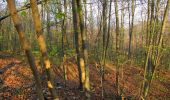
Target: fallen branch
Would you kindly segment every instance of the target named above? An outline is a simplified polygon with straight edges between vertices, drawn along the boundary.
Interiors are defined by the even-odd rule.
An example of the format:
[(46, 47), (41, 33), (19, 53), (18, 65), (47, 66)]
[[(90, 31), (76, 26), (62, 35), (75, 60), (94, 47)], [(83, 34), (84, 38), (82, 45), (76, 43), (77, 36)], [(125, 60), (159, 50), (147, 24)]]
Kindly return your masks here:
[(0, 70), (0, 74), (6, 73), (5, 72), (16, 64), (15, 62), (11, 62), (11, 63), (7, 65), (1, 69)]

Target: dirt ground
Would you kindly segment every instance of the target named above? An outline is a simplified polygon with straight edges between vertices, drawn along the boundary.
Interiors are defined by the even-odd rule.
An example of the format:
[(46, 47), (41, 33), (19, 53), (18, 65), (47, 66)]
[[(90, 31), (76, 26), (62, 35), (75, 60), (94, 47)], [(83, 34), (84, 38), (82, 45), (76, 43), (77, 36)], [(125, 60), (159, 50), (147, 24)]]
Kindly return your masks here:
[[(0, 58), (0, 100), (35, 100), (36, 98), (35, 83), (30, 69), (28, 64), (24, 61), (22, 61), (14, 57), (7, 57), (5, 58)], [(62, 67), (56, 65), (52, 65), (52, 67), (54, 71), (56, 88), (60, 99), (63, 100), (84, 100), (85, 96), (83, 92), (79, 90), (78, 89), (78, 73), (76, 63), (74, 59), (70, 59), (65, 62), (65, 65), (67, 69), (67, 74), (68, 78), (66, 82), (66, 87), (65, 87), (63, 78), (63, 74)], [(124, 97), (128, 100), (140, 100), (139, 98), (141, 85), (143, 80), (143, 72), (142, 68), (126, 64), (123, 66), (121, 66), (120, 71), (120, 80), (121, 92)], [(149, 100), (170, 100), (170, 71), (162, 70), (157, 70), (149, 92), (149, 94), (147, 98)], [(104, 92), (105, 100), (114, 100), (115, 98), (116, 91), (115, 82), (115, 66), (111, 64), (107, 63), (105, 69)], [(100, 76), (99, 69), (96, 63), (92, 61), (89, 65), (90, 69), (91, 94), (91, 100), (101, 100), (101, 93)], [(48, 90), (46, 86), (45, 77), (40, 67), (38, 67), (39, 72), (43, 81), (43, 83), (42, 81), (44, 87), (43, 91), (44, 93), (46, 98), (50, 100), (50, 95)]]

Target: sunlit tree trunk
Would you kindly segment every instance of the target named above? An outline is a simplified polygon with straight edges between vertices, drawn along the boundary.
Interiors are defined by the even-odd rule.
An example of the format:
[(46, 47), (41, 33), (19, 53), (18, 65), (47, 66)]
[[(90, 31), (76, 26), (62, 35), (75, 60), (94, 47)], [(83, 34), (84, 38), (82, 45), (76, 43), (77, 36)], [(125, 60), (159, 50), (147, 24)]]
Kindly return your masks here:
[(30, 67), (34, 76), (36, 84), (36, 88), (38, 96), (40, 100), (44, 100), (44, 96), (43, 95), (41, 82), (40, 77), (37, 70), (35, 63), (35, 60), (32, 54), (30, 45), (25, 36), (23, 27), (21, 23), (21, 21), (17, 13), (17, 12), (14, 0), (7, 0), (9, 11), (10, 11), (13, 22), (18, 33), (21, 45), (21, 46), (25, 52), (26, 55), (29, 63), (30, 65)]
[(85, 78), (84, 87), (86, 91), (86, 95), (88, 99), (90, 99), (90, 95), (89, 94), (90, 89), (89, 74), (89, 66), (87, 65), (88, 55), (88, 50), (87, 52), (88, 48), (87, 39), (86, 35), (85, 31), (86, 33), (85, 28), (85, 26), (83, 14), (82, 3), (81, 5), (82, 1), (81, 0), (77, 0), (77, 8), (79, 9), (78, 12), (79, 20), (80, 18), (79, 23), (81, 32), (82, 46), (82, 54), (83, 58), (82, 61), (83, 59), (82, 63), (85, 68), (86, 69), (82, 69), (85, 71)]
[(80, 86), (78, 87), (82, 90), (84, 89), (85, 79), (85, 62), (81, 52), (82, 48), (82, 44), (81, 37), (82, 39), (81, 34), (81, 30), (79, 26), (80, 20), (78, 15), (77, 0), (72, 0), (72, 5), (73, 19), (74, 30), (75, 40), (76, 49), (77, 57), (77, 62), (79, 74), (79, 80)]
[(42, 32), (42, 28), (41, 23), (40, 16), (37, 4), (36, 2), (38, 1), (35, 0), (30, 0), (32, 13), (33, 20), (36, 32), (38, 42), (42, 56), (44, 65), (45, 65), (45, 67), (48, 83), (47, 81), (48, 87), (54, 99), (58, 99), (58, 97), (56, 93), (56, 91), (54, 85), (54, 76), (52, 75), (52, 71), (50, 62), (47, 51), (46, 46), (45, 40)]

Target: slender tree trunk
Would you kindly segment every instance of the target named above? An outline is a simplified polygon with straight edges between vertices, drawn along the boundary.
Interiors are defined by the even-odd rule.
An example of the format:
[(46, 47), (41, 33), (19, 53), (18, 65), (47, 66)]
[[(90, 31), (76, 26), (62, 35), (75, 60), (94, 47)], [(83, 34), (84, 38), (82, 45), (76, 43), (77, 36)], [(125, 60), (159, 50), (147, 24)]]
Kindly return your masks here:
[[(156, 32), (158, 31), (154, 28), (157, 28), (155, 24), (154, 26), (154, 23), (159, 24), (153, 21), (154, 17), (153, 18), (154, 14), (153, 15), (154, 11), (153, 13), (154, 9), (154, 0), (152, 0), (152, 4), (151, 8), (152, 6), (151, 11), (152, 9), (151, 13), (152, 11), (151, 16), (151, 22), (150, 22), (152, 26), (150, 27), (151, 29), (150, 36), (151, 34), (150, 39), (150, 43), (147, 57), (146, 62), (145, 69), (144, 78), (143, 89), (142, 98), (145, 99), (146, 99), (147, 96), (149, 91), (152, 80), (156, 69), (159, 64), (159, 63), (161, 56), (161, 48), (163, 35), (162, 35), (165, 31), (165, 27), (168, 14), (169, 4), (170, 6), (170, 0), (167, 1), (166, 10), (165, 8), (164, 16), (161, 28), (160, 33), (158, 40), (158, 42), (156, 46), (157, 47), (155, 50), (155, 47), (153, 47), (155, 43), (155, 41), (154, 43), (155, 39), (158, 39), (154, 37), (155, 33), (154, 31), (156, 30)], [(154, 51), (157, 51), (155, 54)]]
[(169, 8), (170, 4), (170, 0), (168, 0), (167, 3), (164, 14), (163, 21), (161, 25), (160, 35), (159, 36), (157, 46), (157, 50), (155, 62), (155, 68), (154, 66), (153, 72), (152, 79), (155, 73), (155, 71), (157, 67), (159, 64), (161, 56), (161, 51), (163, 39), (163, 34), (165, 31), (165, 27), (167, 23), (168, 15)]
[(105, 63), (105, 59), (106, 55), (105, 57), (106, 53), (106, 44), (107, 30), (107, 0), (103, 0), (103, 13), (102, 17), (103, 15), (103, 20), (102, 24), (103, 28), (103, 45), (102, 58), (102, 62), (101, 60), (102, 64), (102, 68), (101, 68), (103, 80), (104, 78), (104, 69)]
[(119, 47), (120, 49), (119, 44), (120, 40), (119, 37), (119, 33), (120, 35), (119, 30), (119, 20), (118, 7), (117, 0), (113, 0), (115, 1), (115, 10), (116, 24), (116, 86), (117, 90), (116, 90), (118, 97), (119, 95)]
[(34, 76), (36, 84), (36, 88), (38, 96), (40, 100), (44, 100), (44, 98), (42, 90), (42, 86), (39, 74), (38, 73), (35, 63), (35, 60), (32, 54), (30, 45), (28, 41), (27, 41), (25, 36), (23, 27), (21, 23), (21, 21), (17, 13), (17, 12), (14, 0), (7, 0), (9, 11), (10, 11), (13, 22), (18, 33), (21, 45), (21, 46), (25, 52), (26, 55), (29, 63), (30, 65), (30, 67)]
[(53, 98), (57, 100), (58, 98), (55, 88), (54, 83), (54, 76), (52, 75), (52, 71), (50, 62), (47, 51), (46, 46), (45, 40), (42, 32), (42, 28), (41, 24), (40, 15), (38, 9), (37, 3), (36, 2), (38, 1), (34, 0), (30, 0), (32, 12), (32, 15), (35, 28), (38, 42), (42, 56), (44, 65), (45, 65), (46, 72), (48, 83), (48, 87), (53, 97)]
[(131, 52), (131, 39), (132, 41), (131, 37), (132, 39), (131, 32), (131, 11), (130, 7), (131, 5), (131, 1), (128, 1), (128, 5), (129, 19), (129, 40), (128, 53), (128, 58), (130, 58)]
[(148, 39), (148, 44), (149, 42), (148, 47), (147, 55), (145, 65), (144, 79), (143, 86), (142, 92), (143, 90), (142, 95), (143, 99), (146, 99), (148, 93), (149, 87), (149, 82), (151, 78), (151, 74), (153, 65), (152, 57), (153, 51), (152, 53), (153, 49), (153, 44), (152, 46), (153, 40), (153, 35), (155, 28), (154, 30), (155, 26), (154, 19), (153, 20), (154, 14), (154, 5), (155, 7), (154, 2), (154, 0), (152, 0), (151, 5), (151, 14), (150, 25), (149, 29), (150, 31), (148, 35), (149, 36)]
[[(131, 55), (132, 55), (132, 46), (133, 46), (132, 41), (133, 41), (134, 13), (135, 13), (135, 1), (134, 0), (132, 0), (132, 4), (131, 4), (131, 11), (129, 10), (129, 14), (130, 14), (129, 16), (131, 15), (131, 17), (129, 17), (129, 20), (131, 20), (131, 23), (129, 24), (130, 26), (129, 26), (129, 51), (128, 51), (128, 58), (131, 58)], [(129, 9), (130, 9), (130, 1), (129, 1)], [(130, 14), (131, 12), (132, 14)], [(132, 18), (132, 19), (130, 19), (130, 18)], [(129, 22), (130, 22), (130, 21)]]
[[(121, 54), (119, 55), (125, 56), (125, 43), (124, 45), (125, 32), (123, 31), (125, 31), (124, 27), (125, 29), (124, 24), (125, 11), (126, 10), (122, 9), (121, 12), (121, 27), (120, 32), (121, 30), (120, 35), (120, 48)], [(122, 67), (120, 68), (121, 70), (121, 75), (122, 89), (121, 87), (120, 91), (122, 97), (122, 100), (123, 100), (124, 96), (124, 87), (125, 83), (123, 77), (124, 79), (123, 75), (124, 77), (124, 66), (123, 65), (119, 67)], [(122, 8), (123, 8), (125, 7), (125, 1), (123, 0), (121, 0), (122, 4), (121, 2)]]
[(147, 23), (147, 27), (146, 40), (146, 47), (148, 47), (149, 41), (149, 37), (150, 27), (149, 29), (150, 25), (150, 22), (149, 24), (150, 20), (149, 21), (150, 17), (150, 0), (148, 0), (148, 10)]
[[(156, 27), (155, 31), (156, 33), (160, 33), (161, 28), (161, 24), (159, 20), (160, 10), (160, 0), (157, 0), (156, 5), (156, 13), (155, 17), (156, 21)], [(158, 38), (159, 34), (155, 34), (155, 35), (154, 39), (155, 37), (154, 45), (157, 45), (157, 41), (159, 37)]]
[(162, 21), (160, 33), (158, 38), (157, 49), (156, 57), (155, 62), (155, 66), (153, 70), (153, 73), (152, 78), (153, 78), (155, 71), (155, 70), (159, 64), (161, 56), (161, 51), (163, 39), (163, 34), (165, 31), (165, 27), (167, 23), (168, 15), (169, 8), (170, 4), (170, 0), (168, 0), (167, 3), (164, 14), (163, 21)]
[[(112, 7), (111, 3), (112, 5), (112, 0), (110, 0), (109, 9), (109, 13), (108, 26), (107, 35), (106, 46), (105, 50), (106, 49), (106, 54), (107, 52), (108, 48), (110, 39), (110, 33), (111, 29), (110, 31), (111, 25), (110, 26), (111, 21), (111, 17)], [(105, 59), (107, 55), (105, 54)]]
[[(0, 21), (0, 34), (1, 32), (0, 37), (2, 37), (2, 23)], [(2, 39), (0, 39), (0, 52), (2, 49)]]
[[(124, 53), (124, 24), (125, 10), (123, 9), (121, 11), (121, 48)], [(124, 8), (125, 3), (124, 0), (122, 0), (122, 8)]]
[(78, 87), (82, 90), (84, 89), (85, 79), (85, 62), (81, 52), (82, 43), (81, 38), (82, 38), (81, 36), (81, 32), (80, 32), (81, 30), (79, 26), (80, 20), (78, 14), (77, 2), (76, 0), (72, 0), (72, 6), (73, 18), (74, 30), (75, 40), (76, 48), (77, 58), (77, 62), (79, 74), (79, 80), (80, 86)]
[[(63, 21), (63, 17), (59, 18), (55, 18), (56, 26), (57, 35), (58, 34), (62, 34), (62, 30), (63, 32), (62, 27)], [(59, 15), (63, 13), (62, 10), (62, 0), (55, 0), (56, 2), (56, 9), (57, 7), (56, 11), (57, 9), (56, 15)], [(58, 35), (57, 44), (60, 44), (60, 40), (61, 42), (62, 40), (62, 39), (61, 37), (61, 41), (59, 37)], [(58, 22), (61, 22), (59, 25)], [(60, 26), (61, 26), (61, 27), (60, 28)], [(62, 47), (61, 46), (61, 48), (62, 48)]]
[(100, 78), (101, 82), (102, 94), (102, 99), (104, 99), (104, 90), (103, 83), (105, 71), (104, 66), (105, 68), (106, 54), (106, 44), (107, 30), (107, 1), (109, 0), (103, 0), (102, 3), (103, 7), (102, 16), (103, 20), (102, 18), (102, 24), (103, 38), (103, 45), (102, 50), (101, 63), (101, 67), (100, 71), (101, 75), (101, 80)]
[(84, 87), (86, 91), (86, 95), (89, 100), (90, 98), (90, 94), (89, 93), (90, 89), (89, 74), (89, 66), (87, 64), (88, 60), (87, 62), (88, 56), (88, 50), (87, 52), (88, 48), (87, 39), (86, 35), (85, 31), (86, 33), (84, 23), (83, 12), (83, 11), (81, 3), (82, 3), (81, 0), (77, 0), (77, 7), (79, 10), (78, 11), (79, 19), (80, 19), (79, 23), (81, 32), (82, 46), (83, 61), (84, 64), (82, 65), (86, 68), (84, 69), (85, 73), (85, 80)]
[(67, 20), (67, 0), (64, 0), (64, 15), (65, 13), (64, 18), (62, 24), (62, 50), (63, 64), (63, 70), (64, 74), (63, 72), (64, 76), (65, 84), (66, 87), (67, 74), (67, 70), (65, 65), (64, 64), (65, 60), (66, 62), (66, 53), (65, 53), (67, 45), (66, 44), (67, 41), (66, 36)]
[(52, 47), (52, 34), (50, 30), (51, 26), (50, 25), (51, 20), (50, 22), (50, 12), (49, 5), (50, 4), (46, 3), (46, 9), (47, 17), (46, 15), (47, 23), (47, 43), (49, 43), (49, 45), (47, 45), (48, 49), (48, 51), (50, 51), (51, 53)]

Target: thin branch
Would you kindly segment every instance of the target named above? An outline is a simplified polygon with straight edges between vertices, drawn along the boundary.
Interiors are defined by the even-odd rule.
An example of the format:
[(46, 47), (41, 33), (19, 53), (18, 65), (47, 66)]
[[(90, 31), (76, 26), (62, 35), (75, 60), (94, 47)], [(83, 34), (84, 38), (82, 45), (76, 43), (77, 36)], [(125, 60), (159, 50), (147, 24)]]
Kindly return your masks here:
[[(16, 11), (19, 12), (30, 8), (30, 3), (29, 3), (25, 5), (18, 10)], [(0, 17), (0, 22), (5, 19), (9, 17), (10, 15), (11, 17), (11, 14), (7, 14), (7, 15)], [(42, 4), (42, 1), (38, 1), (37, 4)]]

